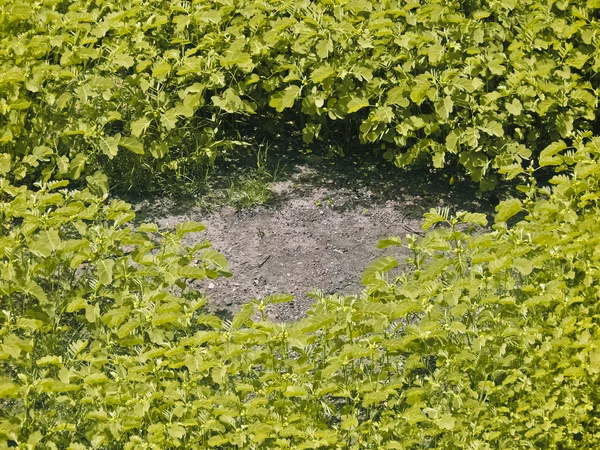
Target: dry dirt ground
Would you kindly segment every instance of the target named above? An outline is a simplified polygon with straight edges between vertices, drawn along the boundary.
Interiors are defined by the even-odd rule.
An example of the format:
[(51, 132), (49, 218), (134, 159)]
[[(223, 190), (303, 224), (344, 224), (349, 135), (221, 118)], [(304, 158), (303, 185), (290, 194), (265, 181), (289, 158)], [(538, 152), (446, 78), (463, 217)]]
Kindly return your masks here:
[(360, 275), (369, 262), (380, 256), (392, 253), (402, 262), (406, 253), (402, 248), (380, 250), (376, 248), (379, 239), (391, 236), (402, 236), (420, 230), (422, 214), (433, 207), (448, 206), (453, 210), (493, 212), (489, 202), (481, 198), (476, 188), (468, 184), (450, 188), (447, 180), (394, 170), (389, 174), (373, 173), (357, 168), (339, 170), (327, 161), (318, 161), (314, 164), (297, 165), (284, 180), (272, 183), (274, 198), (268, 204), (248, 210), (237, 211), (230, 207), (223, 207), (210, 213), (166, 200), (147, 200), (137, 204), (138, 216), (144, 220), (152, 219), (165, 228), (187, 220), (199, 221), (207, 226), (206, 232), (187, 236), (188, 243), (209, 238), (215, 248), (228, 258), (234, 277), (203, 281), (197, 285), (208, 296), (210, 309), (214, 312), (229, 315), (250, 299), (259, 298), (274, 293), (291, 293), (296, 297), (293, 302), (276, 306), (268, 313), (273, 320), (285, 321), (298, 319), (307, 311), (312, 301), (306, 293), (317, 288), (326, 293), (358, 293), (361, 289)]

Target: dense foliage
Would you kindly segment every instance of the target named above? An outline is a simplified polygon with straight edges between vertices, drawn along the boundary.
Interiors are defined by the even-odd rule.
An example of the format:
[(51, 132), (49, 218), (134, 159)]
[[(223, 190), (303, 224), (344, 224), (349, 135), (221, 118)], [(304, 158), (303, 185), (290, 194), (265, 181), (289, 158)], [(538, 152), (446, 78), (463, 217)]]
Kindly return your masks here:
[[(521, 164), (557, 138), (573, 140), (575, 131), (597, 128), (600, 4), (595, 0), (453, 1), (331, 1), (317, 2), (290, 0), (250, 2), (239, 0), (176, 2), (137, 0), (120, 2), (104, 1), (7, 0), (0, 6), (0, 146), (27, 167), (48, 160), (39, 176), (77, 177), (86, 166), (102, 167), (121, 188), (147, 189), (148, 174), (158, 177), (188, 177), (202, 165), (242, 144), (236, 133), (244, 121), (249, 129), (270, 122), (275, 129), (290, 120), (300, 127), (306, 142), (333, 136), (379, 144), (387, 157), (402, 167), (427, 154), (436, 167), (461, 165), (485, 189), (495, 186), (498, 168)], [(25, 176), (26, 167), (15, 167), (15, 173)]]
[[(600, 136), (596, 138), (599, 4), (598, 0), (453, 2), (278, 1), (94, 2), (7, 0), (0, 5), (0, 416), (0, 449), (416, 449), (591, 449), (600, 448), (600, 321), (598, 281), (600, 266)], [(339, 137), (384, 145), (387, 156), (403, 166), (428, 153), (437, 168), (458, 161), (485, 189), (496, 183), (496, 171), (519, 183), (520, 196), (500, 202), (491, 229), (484, 214), (433, 209), (424, 218), (425, 236), (391, 237), (380, 242), (380, 248), (406, 245), (412, 256), (403, 262), (389, 255), (372, 262), (362, 276), (364, 290), (358, 295), (319, 295), (305, 318), (291, 324), (268, 321), (267, 307), (292, 298), (281, 294), (249, 302), (229, 321), (205, 312), (203, 296), (190, 282), (229, 275), (225, 258), (206, 241), (189, 248), (184, 236), (205, 230), (198, 222), (184, 222), (171, 231), (136, 221), (130, 204), (109, 197), (109, 178), (143, 191), (148, 179), (185, 173), (243, 143), (235, 131), (291, 121), (302, 126), (304, 139)], [(550, 176), (548, 185), (540, 185), (540, 172)]]
[[(600, 340), (598, 294), (600, 216), (600, 138), (581, 139), (569, 150), (560, 142), (543, 149), (542, 164), (573, 169), (551, 179), (551, 187), (538, 187), (533, 177), (522, 188), (523, 198), (506, 200), (498, 206), (493, 231), (472, 233), (472, 228), (487, 224), (483, 214), (462, 213), (450, 218), (446, 210), (427, 213), (424, 228), (435, 227), (423, 239), (407, 235), (406, 244), (412, 252), (407, 273), (394, 277), (390, 273), (399, 263), (391, 255), (373, 262), (362, 276), (365, 289), (361, 295), (319, 297), (305, 319), (287, 325), (265, 320), (267, 304), (290, 300), (282, 295), (248, 303), (230, 322), (202, 312), (203, 298), (188, 287), (185, 280), (227, 275), (225, 259), (205, 246), (181, 247), (182, 235), (204, 229), (188, 221), (169, 233), (146, 223), (134, 231), (125, 225), (134, 217), (128, 205), (118, 201), (107, 203), (88, 190), (68, 191), (65, 182), (40, 184), (35, 191), (1, 182), (0, 294), (1, 316), (0, 446), (17, 445), (21, 448), (76, 449), (252, 448), (391, 449), (598, 448), (600, 438), (596, 384), (600, 381)], [(380, 248), (401, 244), (399, 237), (381, 241)]]

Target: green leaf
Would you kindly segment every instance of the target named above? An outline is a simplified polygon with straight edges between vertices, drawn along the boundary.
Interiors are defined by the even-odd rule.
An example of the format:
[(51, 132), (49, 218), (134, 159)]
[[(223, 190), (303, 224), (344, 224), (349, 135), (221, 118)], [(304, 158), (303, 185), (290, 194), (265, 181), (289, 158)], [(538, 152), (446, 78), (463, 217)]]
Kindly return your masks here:
[(438, 101), (435, 106), (437, 114), (444, 119), (448, 119), (449, 115), (452, 113), (454, 104), (452, 99), (450, 96), (446, 96), (443, 100)]
[(35, 240), (31, 243), (29, 247), (32, 252), (43, 257), (49, 257), (52, 253), (56, 251), (60, 248), (61, 242), (58, 231), (53, 229), (43, 230), (37, 235)]
[(269, 304), (275, 304), (286, 303), (290, 302), (294, 300), (294, 295), (286, 294), (272, 294), (264, 298), (264, 301)]
[(306, 390), (304, 387), (300, 386), (288, 386), (284, 392), (283, 395), (286, 397), (305, 397), (308, 395)]
[(226, 269), (228, 265), (228, 262), (225, 256), (215, 250), (211, 249), (204, 252), (201, 257), (205, 261), (211, 263), (222, 269)]
[(219, 317), (212, 315), (200, 315), (197, 320), (197, 324), (207, 326), (216, 330), (221, 330), (223, 325), (222, 321)]
[(94, 385), (106, 383), (110, 381), (103, 373), (94, 373), (84, 378), (84, 384), (87, 385)]
[(5, 153), (1, 153), (0, 156), (0, 174), (5, 174), (10, 172), (11, 166), (11, 157), (10, 155)]
[(448, 220), (447, 209), (437, 209), (431, 208), (429, 212), (424, 214), (425, 219), (422, 225), (422, 229), (425, 231), (429, 230), (434, 224), (441, 222), (445, 222)]
[(530, 260), (523, 258), (515, 258), (512, 262), (512, 267), (514, 268), (523, 275), (525, 276), (530, 275), (533, 270), (533, 264)]
[(101, 284), (106, 285), (111, 285), (113, 278), (113, 270), (115, 262), (110, 259), (105, 259), (97, 262), (97, 266), (98, 280)]
[(401, 246), (402, 242), (400, 237), (388, 237), (388, 238), (380, 240), (379, 241), (377, 247), (379, 249), (383, 249), (387, 248), (391, 246)]
[(343, 430), (351, 430), (357, 427), (359, 423), (357, 418), (353, 416), (349, 415), (342, 415), (342, 420), (340, 425)]
[(451, 416), (453, 415), (450, 414), (444, 414), (436, 421), (436, 425), (440, 428), (446, 430), (450, 430), (450, 431), (454, 429), (456, 425), (457, 419)]
[(511, 103), (507, 103), (505, 106), (508, 112), (516, 116), (520, 115), (522, 111), (523, 108), (521, 103), (517, 98), (513, 99)]
[(311, 76), (311, 80), (316, 83), (321, 83), (326, 79), (335, 76), (336, 74), (335, 70), (327, 64), (323, 64), (313, 71)]
[(232, 321), (232, 326), (231, 324), (232, 329), (239, 329), (250, 321), (255, 312), (255, 305), (252, 303), (246, 303), (241, 309), (234, 317)]
[(347, 106), (348, 108), (347, 112), (349, 113), (353, 113), (358, 111), (363, 108), (369, 106), (369, 101), (366, 99), (361, 98), (357, 97), (354, 97), (349, 101)]
[(171, 108), (161, 115), (160, 120), (161, 124), (166, 130), (170, 131), (176, 128), (177, 122), (177, 113), (175, 108)]
[(445, 49), (441, 44), (437, 43), (435, 43), (428, 48), (427, 53), (429, 60), (430, 64), (435, 64), (442, 60), (445, 50)]
[(129, 320), (118, 329), (116, 333), (119, 338), (122, 339), (128, 336), (134, 331), (141, 325), (141, 321), (138, 319), (133, 319)]
[(52, 355), (47, 355), (43, 357), (42, 357), (37, 360), (36, 359), (36, 364), (41, 367), (46, 366), (62, 366), (62, 359), (60, 356)]
[(231, 69), (232, 67), (236, 66), (240, 67), (243, 71), (248, 72), (252, 71), (254, 67), (252, 60), (251, 55), (247, 53), (239, 51), (232, 51), (228, 50), (220, 59), (221, 66), (227, 69)]
[(7, 379), (0, 379), (0, 398), (16, 398), (19, 394), (19, 386)]
[(398, 266), (398, 262), (396, 258), (392, 256), (386, 256), (378, 259), (372, 262), (365, 270), (362, 275), (361, 279), (363, 285), (367, 285), (380, 274), (388, 271)]
[(522, 210), (522, 205), (521, 200), (514, 198), (507, 200), (503, 201), (495, 208), (497, 212), (495, 219), (496, 219), (496, 222), (505, 222), (512, 217), (518, 213)]
[(157, 159), (161, 159), (169, 153), (169, 147), (167, 143), (165, 142), (159, 142), (153, 141), (151, 144), (150, 148), (150, 152), (153, 157)]
[(155, 223), (143, 223), (138, 227), (138, 231), (148, 233), (156, 233), (160, 230), (159, 229), (158, 225)]
[(118, 153), (118, 146), (121, 139), (121, 135), (119, 133), (114, 136), (108, 136), (100, 138), (100, 147), (103, 153), (111, 159), (115, 157)]
[(136, 120), (131, 123), (131, 134), (136, 137), (140, 137), (143, 133), (144, 134), (151, 122), (148, 118), (144, 117), (141, 118)]
[(293, 107), (295, 100), (299, 97), (301, 92), (301, 87), (294, 85), (292, 85), (287, 87), (284, 91), (281, 91), (271, 96), (271, 99), (268, 106), (274, 107), (278, 112), (283, 112), (284, 109)]
[(152, 71), (152, 76), (160, 80), (164, 80), (171, 69), (171, 66), (167, 61), (163, 60), (156, 63)]
[(363, 399), (362, 406), (366, 408), (385, 402), (389, 398), (389, 393), (381, 391), (375, 391), (377, 392), (372, 392), (365, 395)]
[(431, 87), (431, 82), (426, 78), (422, 77), (416, 79), (416, 82), (411, 91), (410, 96), (411, 100), (418, 105), (421, 105), (426, 98), (430, 87)]
[(101, 321), (105, 324), (110, 328), (115, 328), (119, 326), (129, 317), (132, 308), (124, 306), (119, 308), (111, 309), (101, 317)]
[(75, 180), (79, 178), (81, 173), (83, 170), (87, 161), (87, 156), (82, 153), (77, 153), (70, 163), (69, 166), (70, 177)]
[(489, 121), (491, 122), (487, 122), (485, 126), (481, 126), (480, 129), (489, 135), (497, 136), (498, 137), (502, 137), (504, 134), (504, 130), (500, 122), (496, 121)]
[(549, 145), (542, 150), (539, 157), (539, 163), (540, 167), (543, 167), (553, 165), (557, 165), (561, 164), (563, 160), (562, 157), (556, 155), (563, 150), (564, 150), (568, 147), (564, 141), (560, 140)]
[(46, 303), (48, 300), (46, 295), (43, 289), (34, 281), (30, 280), (21, 288), (23, 292), (32, 296), (42, 303)]
[(200, 223), (193, 221), (187, 221), (183, 223), (176, 225), (176, 233), (180, 238), (189, 233), (200, 232), (206, 231), (206, 227)]
[(387, 92), (387, 105), (397, 105), (403, 108), (409, 107), (410, 102), (404, 95), (404, 89), (400, 87), (394, 87)]
[(462, 223), (470, 223), (475, 224), (481, 226), (487, 226), (488, 222), (486, 214), (482, 213), (477, 213), (463, 212), (456, 215)]

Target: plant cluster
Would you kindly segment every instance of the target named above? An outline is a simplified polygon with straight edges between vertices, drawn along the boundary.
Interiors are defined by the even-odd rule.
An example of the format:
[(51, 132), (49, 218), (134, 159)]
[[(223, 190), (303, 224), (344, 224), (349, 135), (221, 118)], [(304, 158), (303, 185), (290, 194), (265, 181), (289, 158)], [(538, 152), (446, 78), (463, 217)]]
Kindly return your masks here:
[[(190, 249), (181, 243), (185, 233), (203, 231), (202, 225), (186, 221), (173, 232), (160, 230), (154, 225), (127, 226), (135, 215), (123, 201), (107, 201), (100, 174), (83, 190), (68, 190), (67, 180), (37, 184), (36, 189), (14, 186), (5, 177), (0, 184), (0, 270), (0, 448), (79, 449), (203, 449), (390, 449), (597, 448), (600, 438), (596, 385), (600, 380), (600, 338), (598, 296), (600, 216), (600, 138), (579, 137), (571, 148), (558, 141), (540, 152), (541, 165), (557, 168), (549, 187), (539, 187), (530, 169), (522, 197), (500, 202), (491, 232), (478, 229), (487, 224), (486, 215), (433, 210), (425, 216), (426, 237), (407, 236), (405, 245), (412, 251), (404, 274), (392, 274), (399, 263), (392, 255), (374, 261), (363, 274), (364, 291), (358, 296), (318, 296), (306, 319), (286, 324), (270, 322), (264, 313), (269, 304), (291, 300), (291, 296), (277, 295), (248, 303), (230, 322), (202, 311), (203, 297), (189, 287), (188, 280), (227, 275), (226, 260), (205, 242)], [(381, 240), (380, 248), (402, 245), (400, 237)]]
[[(594, 449), (600, 447), (600, 321), (598, 278), (600, 274), (600, 137), (594, 136), (598, 63), (598, 0), (426, 2), (304, 1), (243, 2), (232, 0), (186, 2), (7, 0), (0, 9), (0, 449), (322, 449)], [(250, 301), (230, 321), (205, 312), (203, 296), (190, 282), (229, 275), (226, 259), (206, 241), (189, 247), (185, 235), (205, 230), (201, 223), (185, 222), (168, 231), (150, 223), (138, 224), (130, 204), (109, 197), (109, 175), (143, 189), (145, 176), (187, 170), (243, 143), (233, 133), (256, 120), (278, 124), (291, 120), (302, 125), (305, 141), (343, 131), (364, 141), (385, 144), (387, 156), (402, 166), (429, 152), (438, 168), (454, 158), (485, 188), (495, 184), (493, 169), (519, 183), (520, 196), (499, 202), (491, 229), (484, 214), (433, 209), (424, 218), (425, 235), (384, 238), (378, 247), (407, 246), (411, 256), (404, 262), (387, 255), (371, 263), (362, 276), (364, 290), (358, 295), (314, 295), (315, 302), (304, 319), (289, 324), (267, 320), (268, 306), (293, 299), (283, 294)], [(538, 172), (551, 173), (548, 185), (540, 185)], [(521, 162), (534, 154), (536, 163), (526, 169)]]
[[(324, 2), (285, 0), (249, 3), (243, 0), (178, 2), (135, 0), (117, 3), (106, 0), (84, 1), (6, 1), (0, 8), (0, 93), (0, 146), (29, 167), (47, 161), (36, 175), (47, 181), (51, 175), (76, 178), (82, 172), (102, 167), (120, 189), (147, 189), (149, 178), (160, 187), (160, 180), (193, 178), (200, 167), (244, 144), (239, 135), (240, 123), (254, 128), (269, 122), (276, 129), (289, 120), (301, 128), (305, 142), (339, 136), (380, 145), (388, 159), (403, 167), (426, 155), (436, 167), (459, 165), (487, 190), (497, 183), (497, 169), (519, 165), (556, 139), (573, 140), (575, 131), (597, 128), (597, 96), (600, 55), (598, 50), (600, 5), (594, 0), (558, 1), (438, 1), (408, 2), (404, 0)], [(14, 173), (24, 177), (28, 167), (16, 168)]]

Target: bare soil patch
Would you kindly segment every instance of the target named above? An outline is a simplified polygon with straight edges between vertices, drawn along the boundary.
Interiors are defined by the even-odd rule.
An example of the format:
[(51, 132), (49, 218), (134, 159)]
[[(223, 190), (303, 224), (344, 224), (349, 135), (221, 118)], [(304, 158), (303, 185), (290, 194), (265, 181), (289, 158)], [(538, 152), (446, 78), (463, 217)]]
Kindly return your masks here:
[(273, 320), (286, 321), (297, 319), (305, 313), (313, 300), (305, 294), (319, 288), (325, 293), (358, 293), (361, 289), (360, 277), (366, 266), (377, 257), (393, 253), (403, 262), (406, 250), (398, 248), (382, 250), (376, 248), (379, 239), (417, 232), (421, 229), (422, 214), (433, 207), (450, 207), (452, 211), (465, 210), (492, 213), (493, 205), (479, 194), (477, 188), (467, 182), (450, 188), (447, 180), (426, 173), (406, 172), (393, 168), (388, 172), (380, 167), (371, 169), (347, 163), (343, 167), (326, 159), (317, 158), (308, 163), (298, 164), (288, 171), (284, 180), (273, 183), (274, 198), (269, 204), (238, 212), (229, 206), (208, 213), (196, 207), (164, 199), (146, 200), (135, 204), (140, 220), (154, 220), (162, 227), (172, 227), (186, 220), (196, 220), (208, 226), (205, 233), (187, 236), (189, 245), (195, 240), (207, 239), (229, 259), (233, 277), (202, 281), (197, 286), (207, 294), (211, 311), (230, 315), (247, 301), (274, 293), (291, 293), (296, 297), (292, 303), (275, 306), (269, 313)]

